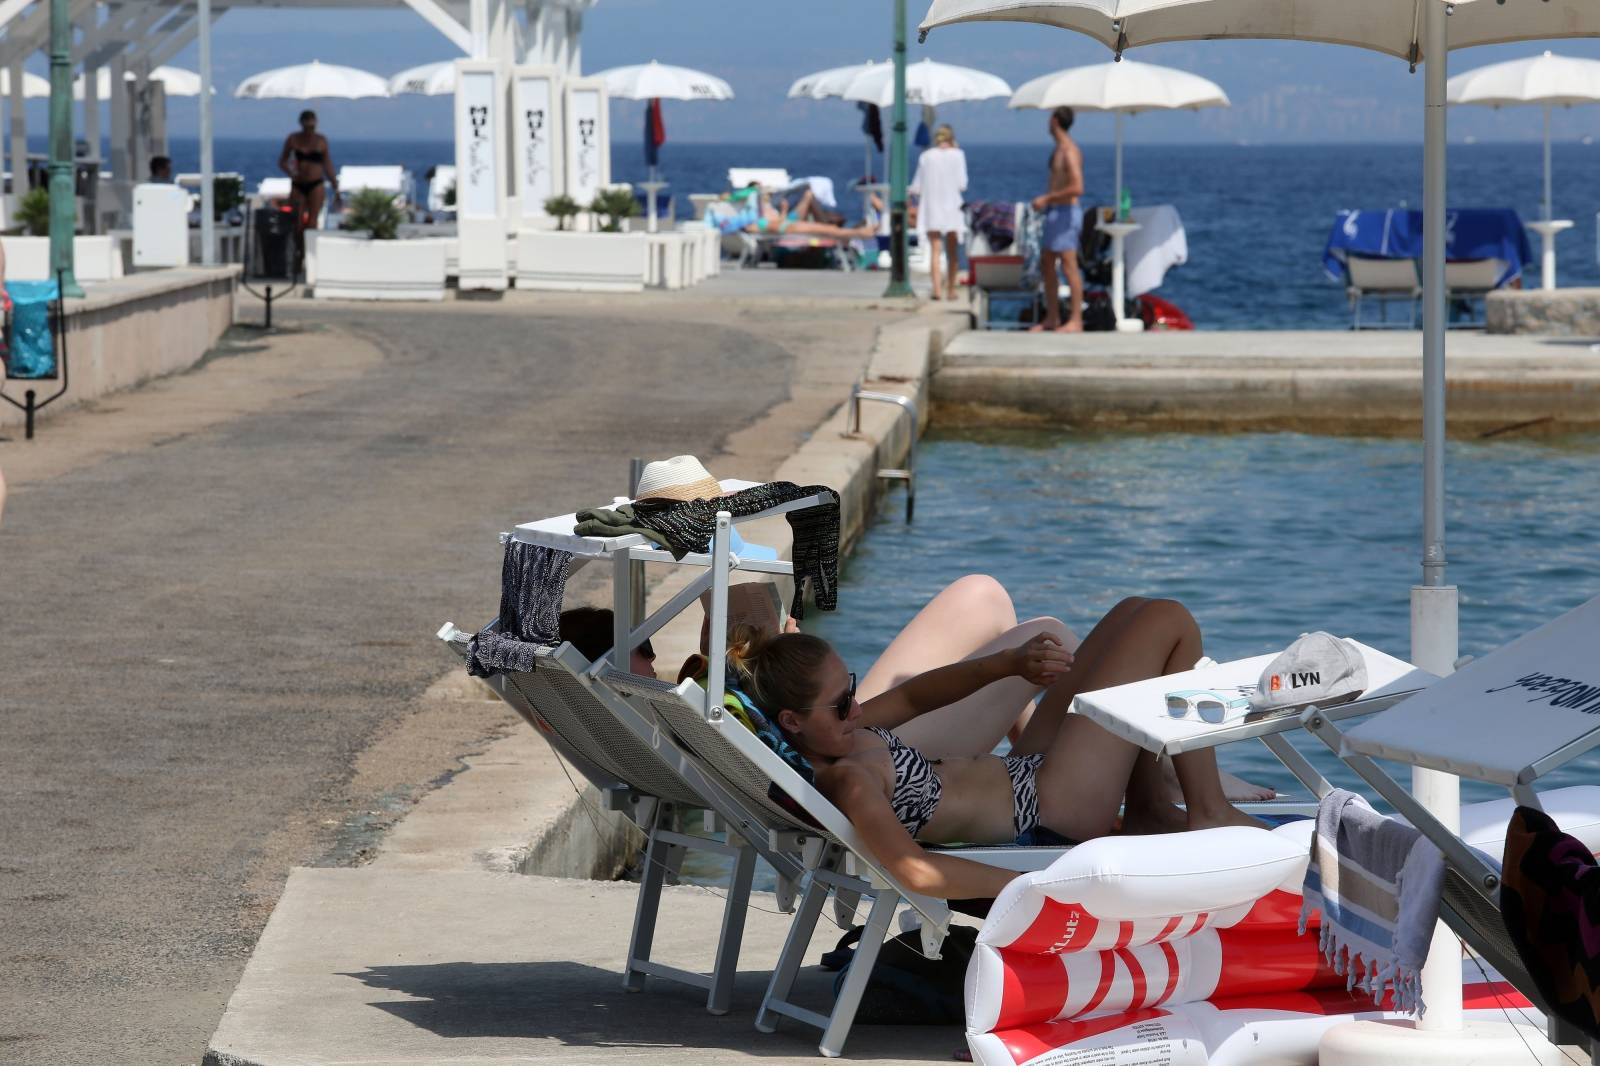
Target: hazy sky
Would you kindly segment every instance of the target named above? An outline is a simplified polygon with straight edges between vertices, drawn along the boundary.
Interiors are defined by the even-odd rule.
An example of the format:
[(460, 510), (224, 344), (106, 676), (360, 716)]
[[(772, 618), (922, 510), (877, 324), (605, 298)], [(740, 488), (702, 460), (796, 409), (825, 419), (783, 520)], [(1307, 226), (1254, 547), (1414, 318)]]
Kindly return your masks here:
[[(731, 0), (603, 0), (587, 14), (583, 42), (585, 71), (653, 59), (708, 70), (731, 82), (737, 99), (726, 103), (667, 103), (668, 138), (687, 141), (846, 142), (855, 141), (860, 120), (854, 106), (840, 101), (791, 101), (783, 95), (794, 78), (814, 70), (889, 56), (892, 6), (885, 0), (814, 0), (798, 6)], [(1423, 79), (1394, 58), (1356, 49), (1288, 42), (1212, 42), (1155, 46), (1130, 53), (1133, 58), (1184, 68), (1218, 81), (1233, 99), (1232, 109), (1138, 116), (1127, 124), (1129, 142), (1298, 142), (1419, 140)], [(300, 106), (292, 101), (241, 101), (224, 94), (254, 71), (318, 58), (388, 75), (417, 63), (454, 57), (453, 45), (399, 3), (393, 10), (236, 10), (219, 19), (213, 35), (219, 135), (282, 135)], [(1097, 42), (1057, 29), (1011, 24), (975, 24), (938, 29), (919, 47), (912, 29), (909, 59), (930, 58), (983, 68), (1016, 84), (1051, 70), (1111, 59)], [(391, 100), (314, 102), (330, 135), (375, 139), (448, 139), (451, 127), (449, 101), (410, 96)], [(999, 100), (940, 109), (967, 143), (1026, 141), (1043, 137), (1040, 113), (1010, 111)], [(1542, 120), (1537, 109), (1460, 108), (1451, 113), (1451, 139), (1515, 140), (1539, 138)], [(1539, 52), (1542, 44), (1471, 49), (1451, 55), (1452, 72)], [(1555, 131), (1563, 139), (1600, 135), (1600, 105), (1556, 113)], [(614, 137), (633, 137), (642, 105), (620, 101), (612, 105)], [(181, 137), (196, 129), (194, 101), (172, 102), (169, 133)], [(1078, 131), (1090, 143), (1111, 138), (1110, 117), (1085, 115)], [(1600, 39), (1550, 43), (1557, 53), (1600, 58)], [(42, 130), (43, 102), (29, 108), (31, 128)], [(197, 62), (193, 46), (174, 61), (192, 68)], [(909, 0), (913, 28), (926, 5)], [(43, 71), (42, 56), (29, 65)]]

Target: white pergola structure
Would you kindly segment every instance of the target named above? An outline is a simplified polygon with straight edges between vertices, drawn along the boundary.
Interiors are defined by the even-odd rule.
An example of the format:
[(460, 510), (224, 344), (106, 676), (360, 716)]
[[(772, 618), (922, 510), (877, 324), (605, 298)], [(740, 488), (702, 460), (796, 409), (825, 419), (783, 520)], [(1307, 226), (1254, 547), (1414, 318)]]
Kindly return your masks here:
[[(189, 44), (201, 39), (201, 170), (209, 171), (211, 131), (210, 25), (231, 10), (247, 8), (314, 9), (321, 8), (410, 9), (449, 41), (463, 58), (547, 65), (574, 77), (579, 71), (583, 15), (597, 0), (67, 0), (74, 31), (71, 64), (85, 75), (83, 135), (97, 149), (101, 136), (97, 71), (107, 69), (110, 75), (110, 167), (119, 204), (131, 203), (125, 191), (147, 172), (149, 158), (166, 150), (165, 97), (159, 81), (149, 80), (150, 71), (169, 62)], [(22, 81), (22, 62), (48, 44), (51, 5), (45, 0), (0, 0), (0, 68), (10, 69), (10, 131), (5, 156), (15, 176), (13, 189), (21, 192), (27, 157)]]

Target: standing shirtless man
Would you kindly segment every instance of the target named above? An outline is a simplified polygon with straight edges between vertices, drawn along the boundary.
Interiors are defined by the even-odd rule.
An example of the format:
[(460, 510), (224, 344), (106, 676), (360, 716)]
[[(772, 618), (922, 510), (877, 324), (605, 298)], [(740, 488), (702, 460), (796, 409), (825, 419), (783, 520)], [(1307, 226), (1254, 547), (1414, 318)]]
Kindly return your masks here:
[[(1052, 111), (1048, 126), (1055, 144), (1049, 163), (1049, 191), (1031, 201), (1034, 211), (1044, 213), (1041, 253), (1041, 264), (1045, 301), (1045, 319), (1031, 331), (1082, 332), (1083, 283), (1077, 259), (1084, 211), (1079, 202), (1084, 190), (1082, 152), (1068, 134), (1074, 120), (1073, 109), (1063, 106)], [(1070, 315), (1064, 324), (1060, 321), (1058, 260), (1070, 290)]]

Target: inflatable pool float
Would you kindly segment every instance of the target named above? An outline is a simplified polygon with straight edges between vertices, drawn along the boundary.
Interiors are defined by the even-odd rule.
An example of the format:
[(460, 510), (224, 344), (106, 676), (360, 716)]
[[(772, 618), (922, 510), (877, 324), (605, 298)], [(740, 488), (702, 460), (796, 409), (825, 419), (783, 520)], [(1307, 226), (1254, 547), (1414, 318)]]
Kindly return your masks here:
[[(1315, 1063), (1319, 1038), (1329, 1026), (1354, 1018), (1400, 1017), (1332, 972), (1318, 952), (1315, 915), (1305, 934), (1299, 932), (1302, 887), (1313, 825), (1308, 819), (1269, 830), (1231, 827), (1154, 837), (1107, 837), (1076, 847), (1048, 868), (1016, 878), (997, 898), (980, 930), (965, 984), (968, 1043), (979, 1066), (1190, 1066), (1262, 1066), (1269, 1063)], [(1466, 1011), (1543, 1025), (1543, 1019), (1520, 994), (1473, 958), (1463, 960)], [(1545, 807), (1564, 829), (1593, 849), (1600, 846), (1600, 787), (1556, 789), (1542, 797)], [(1508, 799), (1462, 807), (1463, 839), (1497, 857), (1514, 804)]]

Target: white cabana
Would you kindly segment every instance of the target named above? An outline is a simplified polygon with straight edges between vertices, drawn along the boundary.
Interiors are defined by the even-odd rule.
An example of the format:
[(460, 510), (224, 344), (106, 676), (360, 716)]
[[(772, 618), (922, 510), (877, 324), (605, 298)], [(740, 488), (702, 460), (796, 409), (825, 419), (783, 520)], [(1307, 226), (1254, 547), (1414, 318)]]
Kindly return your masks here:
[[(1600, 4), (1590, 0), (1266, 0), (1040, 0), (933, 0), (920, 29), (973, 21), (1020, 21), (1053, 25), (1093, 36), (1120, 55), (1127, 48), (1168, 41), (1241, 38), (1276, 38), (1347, 44), (1383, 52), (1424, 66), (1423, 435), (1422, 582), (1411, 589), (1412, 661), (1441, 676), (1453, 671), (1458, 654), (1459, 591), (1446, 582), (1444, 491), (1446, 297), (1444, 279), (1446, 237), (1446, 92), (1448, 50), (1482, 44), (1600, 35)], [(1404, 1061), (1416, 1064), (1519, 1059), (1531, 1052), (1519, 1030), (1505, 1026), (1463, 1030), (1460, 971), (1455, 938), (1438, 934), (1422, 979), (1428, 1010), (1415, 1029), (1338, 1026), (1324, 1039), (1321, 1062), (1326, 1066), (1347, 1062)], [(1419, 768), (1412, 784), (1418, 800), (1448, 826), (1459, 823), (1459, 785), (1454, 777)]]
[(1553, 218), (1551, 147), (1551, 109), (1600, 102), (1600, 60), (1558, 56), (1546, 50), (1543, 55), (1484, 66), (1449, 79), (1446, 96), (1451, 104), (1474, 104), (1495, 107), (1541, 105), (1543, 112), (1543, 200), (1541, 221), (1530, 224), (1542, 237), (1542, 289), (1556, 288), (1555, 235), (1573, 226), (1573, 221)]
[(1210, 80), (1182, 70), (1124, 59), (1118, 62), (1089, 65), (1047, 74), (1023, 84), (1012, 97), (1009, 107), (1045, 109), (1067, 106), (1079, 110), (1106, 111), (1115, 113), (1114, 187), (1112, 201), (1116, 221), (1100, 228), (1112, 237), (1113, 272), (1111, 302), (1118, 329), (1142, 330), (1142, 320), (1124, 316), (1125, 295), (1124, 238), (1136, 225), (1122, 216), (1124, 116), (1144, 111), (1228, 107), (1231, 103), (1222, 88)]
[(387, 82), (377, 75), (356, 68), (313, 61), (309, 63), (271, 69), (249, 76), (235, 89), (234, 96), (241, 99), (289, 99), (306, 100), (324, 98), (357, 99), (390, 96)]
[(388, 80), (388, 90), (391, 95), (409, 94), (431, 96), (448, 96), (455, 92), (456, 82), (454, 61), (447, 60), (412, 67), (397, 73)]
[[(1003, 79), (980, 70), (926, 60), (906, 64), (905, 88), (907, 104), (935, 107), (950, 103), (976, 101), (1009, 96), (1012, 88)], [(843, 99), (868, 103), (887, 109), (894, 105), (894, 71), (892, 61), (880, 64), (871, 64), (850, 81), (840, 95)]]

